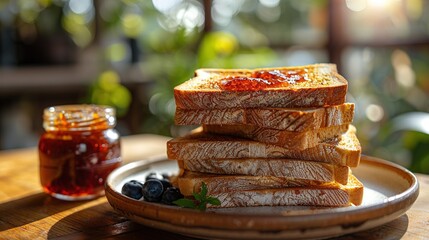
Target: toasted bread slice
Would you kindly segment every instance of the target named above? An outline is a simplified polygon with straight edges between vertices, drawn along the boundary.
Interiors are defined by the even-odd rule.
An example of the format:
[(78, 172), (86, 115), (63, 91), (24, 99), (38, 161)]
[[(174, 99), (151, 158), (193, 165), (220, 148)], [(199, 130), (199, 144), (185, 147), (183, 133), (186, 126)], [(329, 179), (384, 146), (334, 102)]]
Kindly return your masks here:
[[(292, 67), (270, 68), (249, 70), (241, 69), (224, 70), (214, 69), (200, 69), (195, 72), (196, 76), (182, 84), (174, 87), (174, 94), (177, 108), (186, 109), (212, 109), (235, 108), (276, 108), (319, 107), (344, 104), (347, 90), (347, 82), (336, 70), (335, 65), (329, 64), (315, 64), (306, 66)], [(283, 76), (288, 76), (293, 72), (300, 72), (300, 74), (294, 75), (306, 79), (303, 81), (297, 81), (289, 80), (281, 81), (281, 86), (274, 84), (272, 78), (256, 77), (252, 75), (267, 72), (274, 76), (279, 73)], [(224, 89), (229, 84), (239, 87), (239, 89)], [(241, 80), (234, 80), (236, 76)]]
[(175, 179), (176, 185), (185, 196), (191, 196), (193, 192), (198, 192), (202, 182), (206, 183), (210, 193), (214, 193), (227, 192), (237, 190), (255, 190), (271, 188), (301, 187), (310, 186), (315, 186), (323, 184), (323, 182), (314, 180), (307, 180), (303, 179), (299, 180), (292, 178), (285, 177), (265, 176), (241, 175), (225, 175), (197, 172), (191, 171), (180, 168), (180, 174)]
[(203, 131), (210, 133), (227, 135), (251, 139), (260, 142), (279, 146), (290, 149), (299, 150), (315, 147), (320, 142), (333, 138), (337, 138), (346, 132), (349, 128), (348, 124), (343, 124), (345, 125), (334, 126), (303, 132), (296, 132), (259, 127), (248, 125), (203, 125)]
[(294, 150), (241, 138), (205, 133), (200, 128), (186, 136), (173, 139), (167, 142), (167, 155), (169, 159), (199, 159), (203, 160), (208, 159), (232, 159), (255, 158), (282, 158), (308, 160), (331, 163), (343, 166), (355, 167), (359, 165), (361, 150), (361, 146), (355, 134), (356, 128), (350, 124), (348, 131), (336, 139), (332, 139), (321, 142), (314, 147), (303, 150)]
[(341, 166), (325, 163), (292, 159), (235, 159), (231, 160), (219, 159), (202, 160), (198, 159), (188, 160), (190, 159), (178, 160), (179, 167), (191, 171), (197, 172), (218, 174), (237, 175), (269, 176), (282, 177), (286, 177), (290, 179), (303, 180), (312, 180), (322, 182), (331, 182), (335, 181), (342, 184), (347, 184), (350, 168), (345, 166)]
[(297, 109), (279, 108), (252, 108), (218, 109), (183, 109), (177, 108), (175, 114), (175, 124), (180, 125), (199, 125), (203, 124), (212, 125), (252, 125), (265, 128), (269, 128), (281, 130), (301, 132), (328, 127), (349, 124), (353, 121), (354, 113), (354, 103), (346, 103), (339, 105), (307, 109), (301, 108)]
[(296, 181), (285, 178), (277, 177), (249, 176), (235, 175), (225, 175), (205, 174), (185, 171), (183, 175), (177, 178), (178, 187), (185, 196), (191, 196), (193, 192), (198, 192), (203, 181), (207, 186), (209, 196), (217, 197), (221, 201), (221, 206), (213, 206), (209, 205), (208, 207), (239, 207), (262, 206), (281, 206), (298, 205), (321, 206), (330, 206), (335, 207), (339, 206), (360, 205), (363, 197), (363, 185), (356, 177), (350, 174), (349, 179), (346, 185), (335, 183), (321, 183), (309, 181)]

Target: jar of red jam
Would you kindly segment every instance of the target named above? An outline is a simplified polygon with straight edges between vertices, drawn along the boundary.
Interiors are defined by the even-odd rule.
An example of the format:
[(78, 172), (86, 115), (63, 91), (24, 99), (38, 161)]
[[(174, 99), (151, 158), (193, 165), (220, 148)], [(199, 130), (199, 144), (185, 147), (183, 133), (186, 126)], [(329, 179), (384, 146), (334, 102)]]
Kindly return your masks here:
[(40, 180), (45, 192), (57, 198), (65, 200), (82, 200), (95, 198), (104, 194), (104, 187), (105, 181), (109, 173), (121, 165), (120, 138), (119, 134), (114, 128), (116, 124), (116, 115), (114, 109), (106, 106), (88, 105), (64, 105), (45, 108), (43, 116), (43, 126), (45, 131), (40, 138), (38, 147), (40, 164)]

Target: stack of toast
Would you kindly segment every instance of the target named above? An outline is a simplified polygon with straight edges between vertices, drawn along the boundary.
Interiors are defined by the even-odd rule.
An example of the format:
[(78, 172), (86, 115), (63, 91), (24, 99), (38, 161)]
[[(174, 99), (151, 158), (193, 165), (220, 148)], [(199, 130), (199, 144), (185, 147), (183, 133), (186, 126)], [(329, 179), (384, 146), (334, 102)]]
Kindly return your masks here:
[(200, 69), (195, 72), (195, 77), (178, 86), (174, 90), (176, 105), (175, 123), (179, 125), (200, 125), (186, 136), (171, 139), (167, 144), (168, 159), (177, 160), (180, 170), (177, 180), (178, 187), (185, 196), (190, 196), (201, 188), (203, 181), (207, 186), (208, 194), (219, 199), (222, 207), (277, 206), (299, 205), (336, 207), (362, 204), (363, 184), (351, 173), (351, 168), (358, 166), (360, 160), (361, 146), (355, 134), (356, 130), (352, 123), (354, 112), (354, 104), (346, 102), (347, 82), (337, 71), (336, 66), (332, 64), (316, 64), (304, 66), (246, 70), (224, 69)]

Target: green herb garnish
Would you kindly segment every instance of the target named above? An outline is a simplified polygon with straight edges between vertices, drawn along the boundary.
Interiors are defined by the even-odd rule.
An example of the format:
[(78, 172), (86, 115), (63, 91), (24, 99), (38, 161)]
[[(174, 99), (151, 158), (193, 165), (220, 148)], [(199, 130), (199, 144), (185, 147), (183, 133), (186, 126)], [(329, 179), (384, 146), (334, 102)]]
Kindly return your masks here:
[(208, 196), (207, 195), (208, 189), (207, 191), (207, 186), (203, 181), (199, 193), (193, 192), (193, 198), (195, 199), (186, 198), (182, 198), (172, 202), (180, 207), (196, 209), (197, 209), (201, 211), (207, 210), (206, 209), (207, 204), (216, 205), (220, 205), (221, 203), (219, 199), (214, 197)]

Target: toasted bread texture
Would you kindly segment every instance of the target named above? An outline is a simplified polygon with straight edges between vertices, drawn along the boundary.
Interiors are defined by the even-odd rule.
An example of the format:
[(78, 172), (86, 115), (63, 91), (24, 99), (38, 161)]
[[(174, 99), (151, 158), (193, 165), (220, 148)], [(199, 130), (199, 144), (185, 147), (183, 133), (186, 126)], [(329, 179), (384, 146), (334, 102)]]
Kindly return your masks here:
[(327, 140), (319, 143), (314, 147), (301, 150), (290, 149), (270, 144), (263, 143), (247, 139), (206, 133), (200, 128), (186, 136), (173, 139), (167, 142), (167, 155), (169, 159), (202, 159), (224, 159), (269, 158), (279, 158), (307, 160), (330, 163), (345, 166), (354, 167), (358, 166), (360, 160), (361, 148), (360, 144), (355, 134), (356, 130), (355, 126), (349, 125), (348, 131), (336, 139)]
[[(249, 70), (241, 69), (236, 69), (219, 71), (218, 69), (202, 69), (195, 72), (195, 77), (174, 88), (174, 95), (177, 108), (186, 109), (212, 109), (235, 108), (276, 108), (321, 107), (329, 105), (338, 105), (344, 103), (347, 91), (347, 82), (336, 70), (335, 65), (329, 64), (316, 64), (304, 66), (258, 69)], [(253, 86), (253, 82), (267, 82), (267, 79), (250, 77), (257, 72), (279, 72), (286, 75), (292, 72), (305, 72), (305, 81), (290, 82), (289, 84), (280, 86), (268, 85), (264, 88), (257, 88), (251, 87), (238, 90), (224, 90), (225, 83), (230, 83), (229, 77), (237, 77), (254, 81), (248, 86)], [(239, 80), (236, 84), (242, 84)]]
[(203, 131), (210, 133), (234, 136), (244, 138), (251, 139), (260, 142), (279, 146), (290, 149), (299, 150), (315, 147), (320, 142), (333, 138), (337, 138), (343, 134), (348, 130), (349, 126), (348, 124), (343, 124), (345, 125), (334, 126), (301, 132), (297, 132), (273, 129), (253, 126), (254, 125), (203, 125)]
[(289, 179), (302, 180), (311, 180), (323, 182), (331, 182), (335, 181), (342, 184), (347, 184), (350, 168), (345, 166), (341, 166), (325, 163), (292, 159), (235, 159), (233, 160), (217, 159), (204, 160), (196, 159), (191, 160), (185, 159), (178, 162), (180, 167), (186, 170), (197, 172), (218, 174), (237, 175), (270, 176), (281, 177), (285, 177)]
[(346, 185), (335, 183), (326, 183), (291, 181), (286, 178), (255, 176), (205, 174), (192, 172), (185, 172), (183, 175), (178, 177), (178, 185), (182, 193), (186, 196), (190, 196), (199, 189), (203, 181), (207, 186), (208, 190), (208, 194), (219, 199), (222, 204), (218, 206), (209, 205), (208, 207), (239, 207), (262, 206), (282, 206), (297, 205), (328, 206), (333, 207), (355, 205), (360, 205), (363, 197), (363, 185), (356, 177), (350, 174), (349, 179)]
[(300, 187), (318, 185), (323, 184), (323, 182), (315, 180), (307, 180), (303, 179), (299, 180), (285, 177), (265, 176), (241, 175), (225, 175), (206, 173), (197, 172), (181, 169), (179, 176), (175, 178), (176, 180), (176, 184), (180, 189), (182, 194), (186, 196), (191, 196), (193, 192), (198, 192), (201, 186), (202, 182), (206, 183), (207, 187), (210, 191), (210, 193), (214, 193), (234, 191), (234, 189), (245, 190), (254, 190), (271, 188)]
[(222, 109), (183, 109), (177, 108), (175, 114), (175, 124), (180, 125), (199, 125), (203, 124), (210, 125), (252, 125), (265, 128), (269, 128), (281, 130), (301, 132), (328, 127), (349, 124), (353, 121), (355, 104), (351, 103), (343, 104), (318, 108), (301, 108), (297, 109), (281, 108), (244, 108)]

